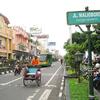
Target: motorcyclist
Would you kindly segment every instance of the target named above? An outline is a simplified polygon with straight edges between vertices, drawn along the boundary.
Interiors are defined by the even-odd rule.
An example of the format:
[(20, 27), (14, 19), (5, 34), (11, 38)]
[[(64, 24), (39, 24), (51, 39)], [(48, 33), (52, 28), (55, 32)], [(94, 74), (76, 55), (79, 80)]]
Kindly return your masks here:
[(32, 59), (31, 64), (36, 67), (40, 65), (40, 61), (38, 57), (36, 56)]
[(23, 76), (27, 76), (28, 70), (28, 62), (25, 62), (23, 66), (23, 68), (22, 72)]
[(18, 64), (15, 65), (14, 75), (16, 75), (20, 74), (21, 70)]
[(28, 62), (26, 62), (24, 63), (23, 74), (23, 76), (27, 76), (28, 71), (29, 73), (29, 67), (30, 69), (32, 64), (33, 67), (37, 67), (39, 72), (40, 70), (38, 67), (40, 63), (40, 61), (38, 57), (36, 56), (32, 59), (31, 64), (30, 66)]
[(32, 59), (31, 63), (33, 66), (38, 68), (38, 71), (40, 71), (40, 67), (39, 69), (40, 65), (40, 59), (36, 56)]

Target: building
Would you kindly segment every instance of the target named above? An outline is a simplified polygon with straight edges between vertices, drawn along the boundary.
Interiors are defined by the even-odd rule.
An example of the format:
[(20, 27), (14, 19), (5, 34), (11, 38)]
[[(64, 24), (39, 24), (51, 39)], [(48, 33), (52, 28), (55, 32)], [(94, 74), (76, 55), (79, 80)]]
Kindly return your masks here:
[(12, 28), (13, 32), (13, 42), (12, 40), (13, 48), (13, 58), (16, 59), (20, 60), (27, 59), (29, 54), (29, 36), (27, 32), (22, 28), (18, 26), (15, 26)]
[(0, 58), (4, 58), (11, 59), (12, 57), (12, 31), (11, 27), (9, 27), (10, 22), (9, 22), (8, 18), (1, 14), (0, 15)]
[(47, 43), (49, 36), (50, 35), (44, 34), (40, 33), (42, 34), (32, 34), (32, 39), (35, 43), (33, 47), (33, 53), (34, 55), (38, 55), (42, 53), (46, 53), (47, 51)]

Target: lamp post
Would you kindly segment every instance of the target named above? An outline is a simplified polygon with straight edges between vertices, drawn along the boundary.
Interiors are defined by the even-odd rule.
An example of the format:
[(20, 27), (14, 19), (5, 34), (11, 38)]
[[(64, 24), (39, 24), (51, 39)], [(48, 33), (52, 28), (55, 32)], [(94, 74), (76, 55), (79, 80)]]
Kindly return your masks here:
[[(89, 100), (95, 100), (94, 97), (94, 93), (93, 82), (93, 78), (92, 65), (92, 60), (91, 47), (91, 33), (92, 33), (90, 29), (91, 25), (89, 24), (90, 25), (86, 25), (88, 37), (88, 52), (89, 66), (90, 70), (89, 79)], [(89, 8), (87, 7), (86, 6), (85, 11), (89, 11)]]
[(75, 62), (77, 63), (78, 73), (78, 81), (80, 84), (80, 64), (83, 58), (83, 53), (80, 53), (78, 50), (75, 54)]
[(91, 36), (90, 25), (85, 26), (87, 27), (88, 35), (88, 52), (89, 66), (90, 70), (89, 79), (89, 94), (90, 92), (89, 96), (89, 100), (94, 100), (94, 93), (93, 82), (93, 78), (92, 65), (92, 60), (91, 47)]

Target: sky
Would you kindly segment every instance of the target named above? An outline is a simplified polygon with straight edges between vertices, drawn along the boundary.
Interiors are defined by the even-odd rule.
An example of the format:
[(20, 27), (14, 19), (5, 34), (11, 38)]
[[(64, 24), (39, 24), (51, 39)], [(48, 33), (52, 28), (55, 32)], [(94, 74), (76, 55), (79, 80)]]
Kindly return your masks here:
[(25, 30), (29, 31), (29, 28), (33, 26), (34, 25), (36, 25), (42, 28), (42, 33), (45, 34), (49, 34), (49, 39), (48, 41), (56, 42), (56, 46), (53, 47), (58, 50), (59, 50), (60, 54), (64, 55), (65, 53), (64, 49), (63, 48), (64, 42), (66, 42), (71, 36), (71, 32), (78, 30), (79, 29), (71, 25), (71, 27), (67, 25), (66, 16), (66, 12), (69, 11), (84, 11), (86, 6), (88, 6), (90, 10), (100, 10), (100, 1), (98, 0), (4, 0), (0, 1), (0, 13), (1, 13), (6, 16), (9, 20), (10, 21), (10, 25), (12, 26), (14, 25), (23, 27)]

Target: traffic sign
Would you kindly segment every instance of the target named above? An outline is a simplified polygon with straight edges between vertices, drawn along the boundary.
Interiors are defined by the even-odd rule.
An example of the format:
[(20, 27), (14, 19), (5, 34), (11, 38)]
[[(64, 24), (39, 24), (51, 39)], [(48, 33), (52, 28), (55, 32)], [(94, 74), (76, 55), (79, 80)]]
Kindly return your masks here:
[(88, 11), (79, 11), (67, 12), (66, 14), (67, 20), (67, 24), (70, 25), (74, 25), (87, 24), (95, 24), (100, 23), (100, 10), (92, 10)]

